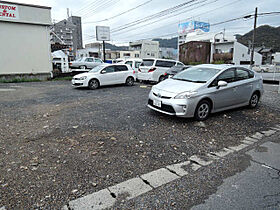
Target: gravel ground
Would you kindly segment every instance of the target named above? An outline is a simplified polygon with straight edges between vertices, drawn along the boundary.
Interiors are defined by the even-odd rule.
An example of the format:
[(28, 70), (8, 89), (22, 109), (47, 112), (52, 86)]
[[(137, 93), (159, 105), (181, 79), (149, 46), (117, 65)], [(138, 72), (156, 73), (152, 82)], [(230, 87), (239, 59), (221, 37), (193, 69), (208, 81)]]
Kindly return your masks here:
[(267, 91), (260, 106), (254, 110), (243, 108), (215, 114), (205, 122), (205, 127), (202, 127), (192, 119), (184, 119), (163, 115), (150, 110), (146, 106), (150, 86), (144, 88), (137, 84), (133, 87), (119, 86), (106, 87), (93, 91), (85, 89), (73, 89), (68, 81), (52, 82), (11, 84), (0, 84), (0, 115), (1, 119), (0, 124), (0, 207), (5, 206), (9, 209), (20, 208), (27, 209), (31, 208), (50, 209), (60, 208), (69, 201), (104, 188), (173, 163), (184, 161), (186, 157), (196, 154), (218, 150), (227, 146), (237, 145), (244, 137), (279, 123), (280, 116), (279, 107), (279, 96), (273, 86), (265, 86)]

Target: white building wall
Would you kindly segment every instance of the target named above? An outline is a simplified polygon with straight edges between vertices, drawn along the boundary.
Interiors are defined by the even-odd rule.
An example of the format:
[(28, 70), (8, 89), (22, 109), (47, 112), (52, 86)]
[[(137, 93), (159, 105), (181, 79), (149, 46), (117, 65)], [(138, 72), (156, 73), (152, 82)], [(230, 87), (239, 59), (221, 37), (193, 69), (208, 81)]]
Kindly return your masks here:
[[(142, 40), (144, 41), (135, 42), (131, 42), (130, 45), (130, 50), (134, 51), (134, 50), (142, 52), (140, 54), (140, 57), (141, 59), (146, 58), (159, 58), (159, 43), (158, 41), (154, 41)], [(137, 48), (133, 47), (135, 46), (139, 46)]]
[[(234, 50), (233, 63), (236, 65), (240, 65), (240, 61), (250, 61), (251, 57), (251, 53), (246, 46), (241, 44), (242, 43), (236, 42), (234, 44)], [(254, 65), (261, 65), (262, 63), (262, 55), (256, 52), (254, 54), (254, 61), (255, 61)]]
[(52, 69), (51, 61), (50, 42), (50, 35), (49, 28), (46, 26), (26, 24), (4, 22), (0, 22), (0, 40), (1, 44), (0, 59), (1, 68), (0, 69), (0, 75), (7, 74), (15, 74), (46, 73), (50, 73)]
[(52, 66), (50, 43), (50, 32), (49, 27), (51, 23), (51, 16), (50, 12), (51, 8), (17, 3), (8, 3), (5, 1), (0, 1), (0, 6), (12, 6), (16, 8), (16, 10), (7, 12), (15, 12), (15, 17), (8, 18), (4, 16), (0, 16), (0, 44), (1, 48), (0, 55), (0, 76), (4, 76), (6, 77), (17, 74), (24, 75), (37, 74), (47, 77), (51, 76)]

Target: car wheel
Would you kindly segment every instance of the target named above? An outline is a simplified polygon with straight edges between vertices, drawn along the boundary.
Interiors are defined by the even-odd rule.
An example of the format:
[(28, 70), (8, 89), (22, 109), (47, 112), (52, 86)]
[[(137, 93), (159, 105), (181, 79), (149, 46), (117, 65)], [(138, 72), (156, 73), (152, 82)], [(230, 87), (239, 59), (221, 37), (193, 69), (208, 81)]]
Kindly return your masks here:
[(126, 85), (129, 86), (133, 86), (134, 84), (134, 78), (130, 77), (129, 76), (126, 80)]
[(256, 108), (259, 102), (259, 94), (257, 93), (253, 93), (253, 95), (252, 95), (249, 103), (249, 107), (252, 108)]
[(85, 70), (86, 68), (86, 66), (82, 65), (84, 66), (80, 66), (80, 70), (81, 69)]
[(166, 79), (165, 78), (164, 76), (160, 76), (159, 81), (160, 82), (161, 82)]
[(204, 100), (202, 100), (197, 106), (195, 113), (195, 119), (199, 121), (203, 121), (207, 119), (209, 117), (211, 110), (211, 106), (209, 102), (210, 101)]
[(93, 79), (91, 80), (90, 80), (88, 85), (89, 89), (94, 90), (98, 88), (99, 86), (99, 81), (97, 79)]

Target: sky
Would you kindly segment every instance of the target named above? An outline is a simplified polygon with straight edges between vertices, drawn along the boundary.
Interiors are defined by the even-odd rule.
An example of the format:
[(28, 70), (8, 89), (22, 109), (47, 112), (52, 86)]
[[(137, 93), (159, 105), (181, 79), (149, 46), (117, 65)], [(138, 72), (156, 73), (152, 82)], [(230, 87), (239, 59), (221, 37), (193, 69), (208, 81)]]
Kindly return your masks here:
[[(9, 0), (12, 2), (17, 2), (47, 6), (52, 7), (51, 13), (53, 22), (57, 22), (67, 18), (67, 7), (70, 11), (70, 15), (81, 16), (82, 18), (83, 40), (84, 44), (96, 41), (95, 36), (95, 28), (97, 25), (102, 26), (109, 26), (111, 30), (118, 28), (134, 21), (137, 21), (153, 14), (155, 18), (145, 22), (138, 23), (133, 26), (117, 32), (111, 33), (111, 37), (112, 43), (119, 45), (124, 45), (131, 41), (161, 37), (164, 38), (170, 38), (175, 36), (178, 29), (178, 23), (186, 22), (191, 20), (195, 20), (205, 22), (212, 24), (254, 13), (255, 7), (258, 7), (258, 13), (269, 12), (280, 12), (280, 0)], [(210, 26), (210, 32), (216, 33), (223, 31), (230, 34), (243, 34), (253, 29), (253, 19), (246, 20), (242, 19), (240, 20), (215, 26)], [(259, 17), (257, 22), (258, 26), (266, 24), (274, 26), (280, 26), (280, 14), (271, 16)], [(180, 9), (161, 17), (154, 14), (187, 2), (191, 2), (180, 8)], [(101, 21), (108, 18), (110, 20)], [(130, 9), (137, 7), (133, 10)]]

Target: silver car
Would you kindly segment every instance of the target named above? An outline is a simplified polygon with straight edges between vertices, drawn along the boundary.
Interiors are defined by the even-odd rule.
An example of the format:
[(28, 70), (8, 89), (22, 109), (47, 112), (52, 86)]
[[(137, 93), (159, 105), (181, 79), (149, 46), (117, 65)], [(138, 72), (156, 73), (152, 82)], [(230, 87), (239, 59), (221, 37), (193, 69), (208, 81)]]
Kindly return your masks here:
[(206, 120), (210, 114), (216, 112), (248, 105), (252, 108), (256, 107), (263, 93), (263, 84), (262, 77), (253, 71), (240, 66), (228, 65), (220, 65), (204, 64), (188, 68), (171, 78), (161, 82), (153, 87), (149, 94), (148, 107), (156, 111), (170, 115), (175, 115), (181, 117), (195, 117), (198, 121)]

